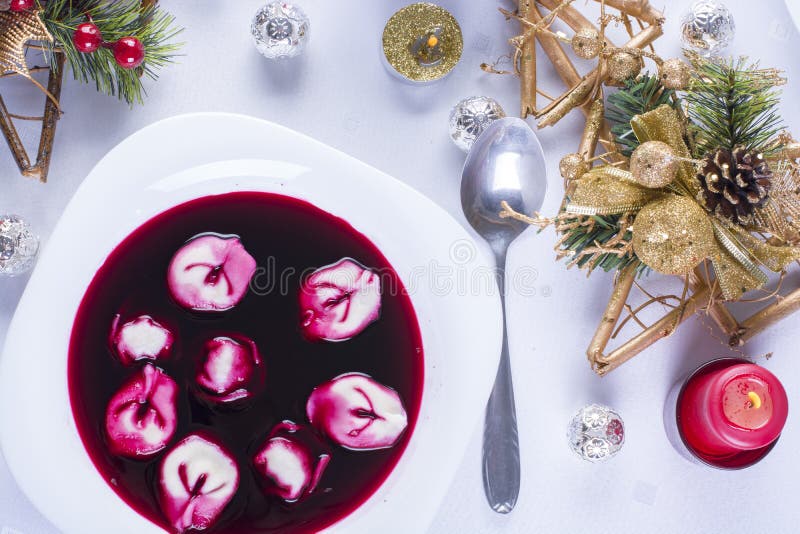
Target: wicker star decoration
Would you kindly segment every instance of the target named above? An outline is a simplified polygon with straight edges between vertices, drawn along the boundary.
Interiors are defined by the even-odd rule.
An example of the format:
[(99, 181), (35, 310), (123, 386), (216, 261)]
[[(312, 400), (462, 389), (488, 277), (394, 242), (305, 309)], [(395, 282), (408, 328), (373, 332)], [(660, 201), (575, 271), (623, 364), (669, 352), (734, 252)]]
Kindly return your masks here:
[[(663, 32), (664, 16), (646, 0), (599, 0), (601, 14), (596, 26), (581, 13), (576, 0), (517, 0), (518, 9), (515, 13), (501, 9), (506, 18), (520, 21), (523, 34), (511, 40), (514, 50), (514, 73), (520, 75), (521, 117), (532, 115), (539, 119), (538, 127), (552, 126), (575, 108), (586, 114), (586, 126), (577, 152), (565, 156), (559, 165), (565, 188), (564, 206), (574, 197), (578, 180), (601, 161), (606, 168), (629, 168), (628, 156), (621, 152), (606, 116), (603, 86), (620, 84), (622, 79), (636, 79), (643, 87), (647, 80), (655, 80), (667, 89), (683, 90), (693, 74), (674, 59), (662, 61), (650, 46)], [(782, 268), (774, 289), (765, 289), (746, 300), (734, 297), (730, 301), (769, 302), (744, 320), (737, 319), (729, 308), (718, 274), (713, 277), (713, 266), (704, 260), (683, 277), (683, 290), (677, 294), (665, 295), (648, 291), (639, 281), (639, 266), (632, 263), (618, 269), (611, 295), (586, 352), (592, 368), (600, 375), (605, 375), (662, 339), (668, 337), (685, 321), (696, 314), (710, 318), (723, 334), (722, 343), (741, 356), (748, 356), (737, 348), (769, 327), (800, 311), (800, 289), (796, 285), (788, 294), (783, 285), (786, 270)], [(780, 136), (781, 151), (771, 156), (774, 178), (770, 185), (776, 191), (770, 197), (777, 207), (777, 213), (765, 213), (757, 223), (756, 237), (771, 236), (763, 243), (778, 247), (800, 246), (799, 230), (795, 226), (800, 218), (800, 144), (787, 133)], [(555, 247), (559, 259), (564, 258), (572, 265), (598, 265), (601, 258), (624, 257), (632, 245), (634, 218), (628, 214), (618, 219), (616, 237), (602, 242), (587, 239), (587, 245), (576, 252), (570, 231), (576, 228), (592, 228), (602, 233), (604, 220), (593, 215), (574, 216), (566, 211), (551, 219), (518, 214), (505, 203), (499, 216), (513, 218), (541, 228), (553, 225), (561, 237)], [(537, 60), (548, 59), (569, 89), (555, 98), (537, 88)], [(745, 74), (754, 77), (754, 81), (742, 84), (751, 91), (761, 82), (773, 87), (783, 84), (779, 71), (753, 68)], [(605, 26), (621, 23), (630, 39), (623, 47), (616, 47), (605, 35)], [(571, 45), (573, 55), (585, 60), (597, 60), (596, 67), (582, 76), (563, 45)], [(641, 311), (656, 302), (668, 309), (647, 324), (638, 317)], [(608, 346), (622, 331), (626, 324), (636, 324), (638, 329), (615, 347)], [(643, 58), (648, 58), (658, 66), (658, 76), (640, 76)], [(572, 38), (551, 27), (557, 20), (575, 32)], [(537, 107), (537, 94), (551, 101), (544, 107)], [(484, 71), (507, 73), (484, 63)], [(596, 157), (598, 144), (605, 145), (605, 153)], [(666, 102), (673, 99), (668, 93), (662, 93)], [(752, 234), (741, 239), (757, 239)], [(618, 68), (619, 77), (611, 71)]]
[(46, 88), (33, 78), (26, 62), (25, 53), (26, 44), (31, 41), (40, 41), (53, 42), (53, 37), (45, 26), (38, 11), (27, 11), (23, 12), (1, 11), (0, 16), (0, 72), (5, 75), (16, 74), (25, 77), (33, 83), (58, 105), (54, 98)]
[[(28, 48), (39, 43), (52, 43), (54, 39), (43, 22), (39, 11), (14, 12), (7, 10), (0, 10), (0, 79), (11, 76), (20, 76), (27, 79), (46, 95), (45, 109), (42, 117), (29, 117), (9, 112), (0, 94), (0, 131), (4, 136), (23, 175), (46, 181), (47, 177), (55, 132), (55, 127), (60, 115), (59, 99), (65, 59), (64, 53), (56, 49), (51, 60), (51, 68), (34, 70), (49, 70), (49, 80), (46, 88), (33, 77), (31, 69), (27, 65), (25, 53)], [(13, 119), (42, 121), (42, 130), (36, 160), (32, 162), (13, 123)], [(0, 0), (0, 9), (4, 1)]]

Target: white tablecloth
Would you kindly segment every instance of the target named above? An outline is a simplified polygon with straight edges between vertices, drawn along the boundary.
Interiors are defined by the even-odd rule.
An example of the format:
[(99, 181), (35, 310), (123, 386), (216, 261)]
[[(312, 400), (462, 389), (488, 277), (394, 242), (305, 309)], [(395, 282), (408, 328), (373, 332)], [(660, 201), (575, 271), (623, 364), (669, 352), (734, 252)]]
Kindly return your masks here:
[[(535, 281), (509, 298), (511, 349), (515, 374), (522, 449), (523, 481), (517, 510), (507, 516), (494, 515), (485, 504), (480, 477), (480, 432), (477, 427), (461, 468), (429, 533), (559, 532), (636, 533), (738, 533), (797, 532), (800, 510), (796, 503), (800, 424), (792, 413), (778, 447), (763, 463), (743, 472), (722, 472), (692, 465), (677, 455), (665, 438), (661, 417), (664, 397), (672, 384), (701, 361), (728, 352), (694, 319), (669, 340), (661, 342), (601, 381), (590, 372), (583, 353), (610, 291), (610, 279), (600, 273), (589, 279), (552, 261), (553, 234), (528, 231), (514, 247), (510, 257), (510, 270), (526, 265), (536, 268)], [(404, 1), (306, 0), (302, 3), (312, 19), (311, 42), (304, 59), (290, 65), (274, 65), (260, 58), (249, 40), (249, 22), (260, 1), (163, 0), (186, 28), (184, 56), (154, 84), (149, 84), (146, 106), (132, 109), (71, 80), (65, 82), (62, 105), (66, 113), (59, 124), (49, 184), (43, 185), (20, 177), (8, 152), (0, 145), (0, 210), (24, 215), (46, 240), (69, 198), (91, 168), (112, 147), (138, 129), (161, 118), (185, 112), (213, 110), (246, 113), (286, 125), (329, 144), (403, 180), (430, 197), (461, 221), (458, 188), (463, 155), (447, 138), (447, 118), (453, 103), (474, 93), (495, 96), (510, 114), (518, 109), (517, 79), (483, 74), (478, 65), (509, 52), (506, 40), (518, 30), (497, 12), (498, 0), (441, 0), (463, 24), (466, 53), (454, 73), (441, 84), (416, 88), (398, 82), (384, 71), (379, 58), (379, 39), (384, 22)], [(781, 0), (728, 0), (739, 29), (732, 52), (762, 59), (764, 64), (784, 68), (791, 79), (783, 108), (788, 125), (800, 132), (798, 35)], [(628, 440), (620, 455), (604, 465), (589, 465), (572, 456), (564, 437), (567, 422), (580, 405), (595, 401), (610, 404), (624, 414)], [(800, 364), (793, 353), (800, 339), (794, 317), (750, 345), (751, 354), (776, 352), (766, 365), (780, 376), (795, 404), (800, 390)], [(57, 532), (20, 493), (0, 459), (0, 534), (49, 534)], [(584, 120), (576, 112), (540, 136), (549, 160), (551, 188), (544, 211), (552, 214), (560, 201), (561, 187), (557, 167), (561, 155), (575, 150)], [(690, 0), (677, 0), (664, 3), (669, 20), (657, 50), (664, 56), (678, 54), (678, 20)], [(1, 341), (28, 277), (0, 281), (0, 337)], [(2, 81), (3, 97), (20, 111), (35, 113), (42, 99), (22, 81)], [(47, 395), (31, 376), (30, 395)], [(556, 93), (553, 74), (539, 74)], [(42, 457), (41, 469), (59, 470)], [(26, 138), (33, 141), (39, 132), (28, 127)]]

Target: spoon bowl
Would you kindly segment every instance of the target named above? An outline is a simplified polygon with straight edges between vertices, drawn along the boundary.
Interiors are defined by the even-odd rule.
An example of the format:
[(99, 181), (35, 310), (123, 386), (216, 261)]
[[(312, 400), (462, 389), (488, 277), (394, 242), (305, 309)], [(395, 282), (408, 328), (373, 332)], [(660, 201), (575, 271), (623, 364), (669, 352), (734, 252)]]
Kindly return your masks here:
[(491, 123), (475, 142), (467, 158), (462, 173), (461, 193), (462, 209), (471, 226), (494, 247), (497, 240), (508, 243), (524, 231), (527, 225), (515, 219), (499, 217), (502, 201), (506, 201), (515, 211), (529, 215), (541, 208), (547, 188), (545, 160), (541, 145), (535, 134), (524, 120), (513, 117), (507, 117)]

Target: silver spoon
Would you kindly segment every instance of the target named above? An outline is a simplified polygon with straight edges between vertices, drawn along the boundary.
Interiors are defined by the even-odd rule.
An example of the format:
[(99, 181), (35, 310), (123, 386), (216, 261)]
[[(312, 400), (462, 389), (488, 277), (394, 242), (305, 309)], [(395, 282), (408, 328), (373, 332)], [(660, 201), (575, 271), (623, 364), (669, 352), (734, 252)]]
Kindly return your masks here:
[[(541, 208), (547, 187), (546, 166), (542, 148), (534, 133), (523, 119), (510, 117), (498, 120), (489, 125), (476, 141), (470, 151), (462, 172), (461, 195), (463, 213), (471, 225), (489, 244), (496, 256), (496, 275), (502, 303), (505, 311), (505, 267), (507, 250), (512, 241), (526, 229), (527, 225), (519, 221), (500, 218), (501, 202), (505, 200), (515, 211), (529, 215)], [(482, 465), (484, 489), (490, 506), (498, 513), (509, 513), (516, 505), (520, 484), (520, 458), (515, 406), (506, 327), (504, 326), (501, 358), (493, 390), (487, 406), (483, 440), (483, 460)]]

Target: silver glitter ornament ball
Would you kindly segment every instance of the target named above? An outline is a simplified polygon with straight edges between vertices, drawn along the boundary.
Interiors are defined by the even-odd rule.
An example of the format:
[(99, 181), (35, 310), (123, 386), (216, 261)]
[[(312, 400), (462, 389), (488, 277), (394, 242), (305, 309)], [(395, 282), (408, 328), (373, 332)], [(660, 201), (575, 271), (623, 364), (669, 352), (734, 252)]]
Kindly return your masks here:
[(681, 28), (681, 39), (685, 47), (700, 54), (705, 57), (719, 56), (733, 41), (735, 34), (735, 25), (733, 17), (729, 10), (723, 3), (716, 0), (698, 0), (693, 3), (689, 11), (683, 17)]
[(39, 247), (39, 239), (32, 231), (27, 222), (15, 215), (0, 215), (0, 275), (11, 276), (22, 274), (30, 270), (35, 262)]
[(303, 51), (307, 43), (309, 35), (309, 19), (301, 8), (295, 4), (277, 1), (268, 3), (257, 11), (251, 23), (251, 31), (256, 47), (263, 56), (269, 59), (280, 59), (296, 57)]
[(449, 132), (452, 140), (463, 152), (468, 152), (477, 138), (486, 128), (491, 123), (506, 116), (504, 111), (498, 102), (491, 98), (482, 96), (473, 96), (460, 101), (451, 111), (449, 122)]
[(591, 404), (581, 409), (570, 422), (567, 435), (571, 449), (580, 457), (591, 462), (597, 462), (606, 460), (618, 453), (624, 442), (624, 424), (619, 414), (607, 407), (596, 404)]

